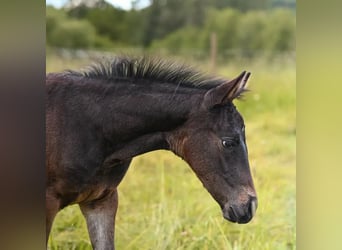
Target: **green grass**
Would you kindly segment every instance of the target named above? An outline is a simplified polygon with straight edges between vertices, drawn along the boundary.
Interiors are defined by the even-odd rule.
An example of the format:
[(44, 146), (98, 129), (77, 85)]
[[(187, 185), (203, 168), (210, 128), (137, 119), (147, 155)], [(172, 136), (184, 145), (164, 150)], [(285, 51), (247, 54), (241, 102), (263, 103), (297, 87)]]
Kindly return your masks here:
[[(152, 152), (135, 158), (126, 176), (119, 187), (119, 208), (116, 221), (116, 249), (138, 250), (153, 249), (221, 250), (283, 250), (296, 249), (296, 120), (295, 66), (293, 62), (284, 62), (271, 65), (261, 61), (243, 64), (239, 63), (220, 66), (216, 71), (222, 75), (233, 76), (245, 69), (252, 71), (250, 86), (251, 92), (247, 93), (244, 101), (235, 102), (245, 119), (250, 162), (257, 192), (259, 205), (256, 215), (249, 224), (241, 225), (231, 223), (224, 220), (219, 207), (187, 165), (171, 152), (161, 151)], [(70, 206), (59, 213), (55, 220), (50, 237), (49, 245), (50, 249), (91, 249), (85, 223), (78, 206)], [(76, 68), (87, 64), (87, 61), (71, 60), (64, 60), (54, 55), (49, 55), (47, 59), (47, 71), (57, 71), (67, 68)]]

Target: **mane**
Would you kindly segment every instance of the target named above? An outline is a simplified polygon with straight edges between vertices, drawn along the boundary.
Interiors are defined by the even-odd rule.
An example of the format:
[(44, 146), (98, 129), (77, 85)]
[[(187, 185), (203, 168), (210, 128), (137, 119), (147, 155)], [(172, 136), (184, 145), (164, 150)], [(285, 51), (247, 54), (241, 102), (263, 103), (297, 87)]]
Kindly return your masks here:
[(66, 71), (65, 73), (69, 75), (85, 77), (91, 79), (101, 79), (113, 84), (119, 80), (140, 80), (136, 82), (165, 83), (174, 84), (178, 86), (180, 85), (189, 87), (209, 89), (222, 83), (228, 81), (225, 79), (209, 76), (183, 63), (169, 61), (151, 57), (140, 57), (118, 56), (111, 59), (107, 59), (97, 62), (86, 69), (78, 71)]

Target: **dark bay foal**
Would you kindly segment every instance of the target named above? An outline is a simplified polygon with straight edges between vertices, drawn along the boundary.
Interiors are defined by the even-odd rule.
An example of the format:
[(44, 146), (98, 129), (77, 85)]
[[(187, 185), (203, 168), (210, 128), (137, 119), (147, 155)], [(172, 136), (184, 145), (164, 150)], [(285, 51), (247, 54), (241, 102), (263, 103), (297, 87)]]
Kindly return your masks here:
[(151, 151), (161, 149), (170, 150), (187, 162), (212, 196), (221, 207), (224, 218), (233, 222), (248, 223), (256, 212), (257, 200), (249, 165), (245, 136), (244, 121), (231, 101), (243, 94), (250, 73), (244, 72), (231, 81), (208, 77), (188, 67), (155, 59), (143, 58), (117, 57), (112, 60), (97, 64), (87, 71), (79, 72), (72, 71), (47, 74), (46, 119), (46, 155), (47, 177), (46, 192), (47, 240), (55, 214), (68, 205), (78, 203), (86, 220), (93, 249), (114, 249), (114, 231), (115, 217), (118, 204), (117, 188), (125, 174), (133, 157)]

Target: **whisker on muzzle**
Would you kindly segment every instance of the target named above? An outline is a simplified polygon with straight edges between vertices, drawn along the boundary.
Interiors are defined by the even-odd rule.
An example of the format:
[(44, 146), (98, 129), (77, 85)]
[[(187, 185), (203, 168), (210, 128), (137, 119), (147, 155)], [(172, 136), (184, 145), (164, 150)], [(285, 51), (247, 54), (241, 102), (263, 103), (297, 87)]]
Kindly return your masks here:
[(257, 205), (257, 201), (256, 200), (252, 200), (251, 203), (251, 214), (253, 218), (256, 212)]

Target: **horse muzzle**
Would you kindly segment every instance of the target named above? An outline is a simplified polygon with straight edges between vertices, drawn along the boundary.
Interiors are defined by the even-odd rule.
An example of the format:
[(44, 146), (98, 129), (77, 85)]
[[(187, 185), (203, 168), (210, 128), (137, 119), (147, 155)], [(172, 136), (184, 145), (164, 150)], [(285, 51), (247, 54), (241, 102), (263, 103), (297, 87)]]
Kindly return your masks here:
[(229, 221), (236, 223), (243, 224), (247, 223), (252, 219), (255, 214), (257, 207), (257, 198), (254, 196), (250, 196), (247, 202), (245, 203), (233, 203), (229, 204), (229, 202), (226, 203), (222, 211), (223, 213), (223, 217)]

